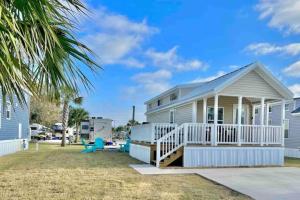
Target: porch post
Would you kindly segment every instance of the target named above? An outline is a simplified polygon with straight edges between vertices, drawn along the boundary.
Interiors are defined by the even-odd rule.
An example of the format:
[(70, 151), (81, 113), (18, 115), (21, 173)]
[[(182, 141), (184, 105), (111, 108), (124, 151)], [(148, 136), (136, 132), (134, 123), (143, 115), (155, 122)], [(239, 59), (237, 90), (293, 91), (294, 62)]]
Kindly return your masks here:
[(255, 119), (256, 121), (255, 114), (255, 109), (256, 109), (255, 105), (252, 105), (252, 125), (255, 125)]
[(281, 103), (281, 121), (282, 129), (281, 142), (281, 146), (284, 146), (284, 139), (285, 123), (285, 100), (282, 100)]
[(213, 146), (216, 146), (217, 144), (217, 136), (218, 132), (217, 134), (218, 126), (217, 128), (218, 122), (218, 95), (215, 95), (214, 100), (214, 131), (212, 135), (212, 142), (211, 142)]
[(261, 132), (260, 137), (261, 135), (260, 140), (261, 138), (260, 142), (261, 146), (263, 146), (264, 130), (264, 109), (265, 99), (263, 96), (261, 99), (261, 114), (260, 118)]
[(238, 131), (237, 138), (238, 146), (241, 146), (241, 126), (242, 110), (242, 98), (244, 97), (240, 96), (238, 98)]
[(203, 101), (203, 122), (204, 124), (207, 123), (207, 98), (204, 98)]
[(194, 101), (192, 105), (192, 121), (193, 123), (197, 123), (197, 101)]
[(265, 123), (268, 127), (269, 123), (269, 110), (270, 106), (269, 103), (266, 103), (266, 119)]

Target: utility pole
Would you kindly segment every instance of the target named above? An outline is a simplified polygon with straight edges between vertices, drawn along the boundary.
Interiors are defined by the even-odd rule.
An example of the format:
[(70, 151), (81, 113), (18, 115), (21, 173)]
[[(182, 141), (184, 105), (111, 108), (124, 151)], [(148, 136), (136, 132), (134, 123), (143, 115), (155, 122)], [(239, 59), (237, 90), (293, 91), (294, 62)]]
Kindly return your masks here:
[(133, 108), (132, 113), (132, 127), (134, 125), (135, 117), (135, 106), (133, 104), (132, 110)]

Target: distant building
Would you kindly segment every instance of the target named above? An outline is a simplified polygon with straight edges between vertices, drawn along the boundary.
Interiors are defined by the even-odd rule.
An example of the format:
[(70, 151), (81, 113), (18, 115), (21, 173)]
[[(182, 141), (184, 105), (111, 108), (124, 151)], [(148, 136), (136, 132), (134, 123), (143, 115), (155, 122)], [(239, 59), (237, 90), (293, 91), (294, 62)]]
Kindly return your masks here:
[(95, 138), (99, 137), (107, 141), (111, 141), (112, 139), (112, 121), (111, 119), (107, 119), (100, 117), (91, 117), (87, 120), (85, 120), (81, 122), (80, 131), (80, 136), (83, 138), (88, 139), (92, 141), (94, 141)]
[[(63, 126), (61, 122), (57, 122), (59, 123), (55, 123), (52, 127), (53, 132), (53, 136), (57, 138), (62, 138), (63, 128)], [(75, 128), (73, 127), (68, 127), (66, 130), (66, 137), (69, 138), (67, 137), (75, 135), (75, 130), (74, 132)]]

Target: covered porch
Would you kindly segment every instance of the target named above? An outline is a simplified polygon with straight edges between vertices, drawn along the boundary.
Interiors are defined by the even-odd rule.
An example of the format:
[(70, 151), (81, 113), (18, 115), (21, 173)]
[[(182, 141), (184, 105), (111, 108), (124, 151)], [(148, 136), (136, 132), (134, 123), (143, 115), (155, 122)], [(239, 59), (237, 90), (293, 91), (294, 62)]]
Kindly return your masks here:
[[(185, 123), (176, 123), (176, 117), (183, 114), (178, 112), (176, 108), (170, 110), (169, 115), (170, 123), (150, 123), (132, 127), (131, 134), (131, 138), (133, 142), (156, 144), (157, 141), (176, 129), (178, 140), (182, 140), (185, 145), (207, 145), (216, 146), (221, 145), (250, 146), (284, 146), (284, 138), (283, 136), (285, 112), (285, 101), (281, 99), (268, 98), (264, 97), (255, 97), (233, 96), (220, 94), (196, 99), (190, 104), (191, 108), (189, 121)], [(282, 110), (281, 114), (282, 124), (274, 125), (269, 125), (269, 103), (280, 101)], [(257, 108), (253, 105), (261, 105)]]

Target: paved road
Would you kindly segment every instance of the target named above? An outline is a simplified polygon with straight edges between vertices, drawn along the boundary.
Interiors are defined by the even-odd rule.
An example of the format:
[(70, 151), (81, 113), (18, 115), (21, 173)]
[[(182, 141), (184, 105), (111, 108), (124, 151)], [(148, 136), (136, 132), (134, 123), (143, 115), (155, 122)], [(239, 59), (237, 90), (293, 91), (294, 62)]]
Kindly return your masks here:
[(130, 165), (141, 174), (149, 175), (154, 174), (185, 174), (190, 173), (197, 174), (239, 192), (247, 195), (255, 199), (262, 200), (300, 200), (300, 168), (286, 167), (253, 168), (226, 168), (204, 169), (183, 169), (185, 168), (177, 169), (159, 169), (155, 167), (148, 165)]

